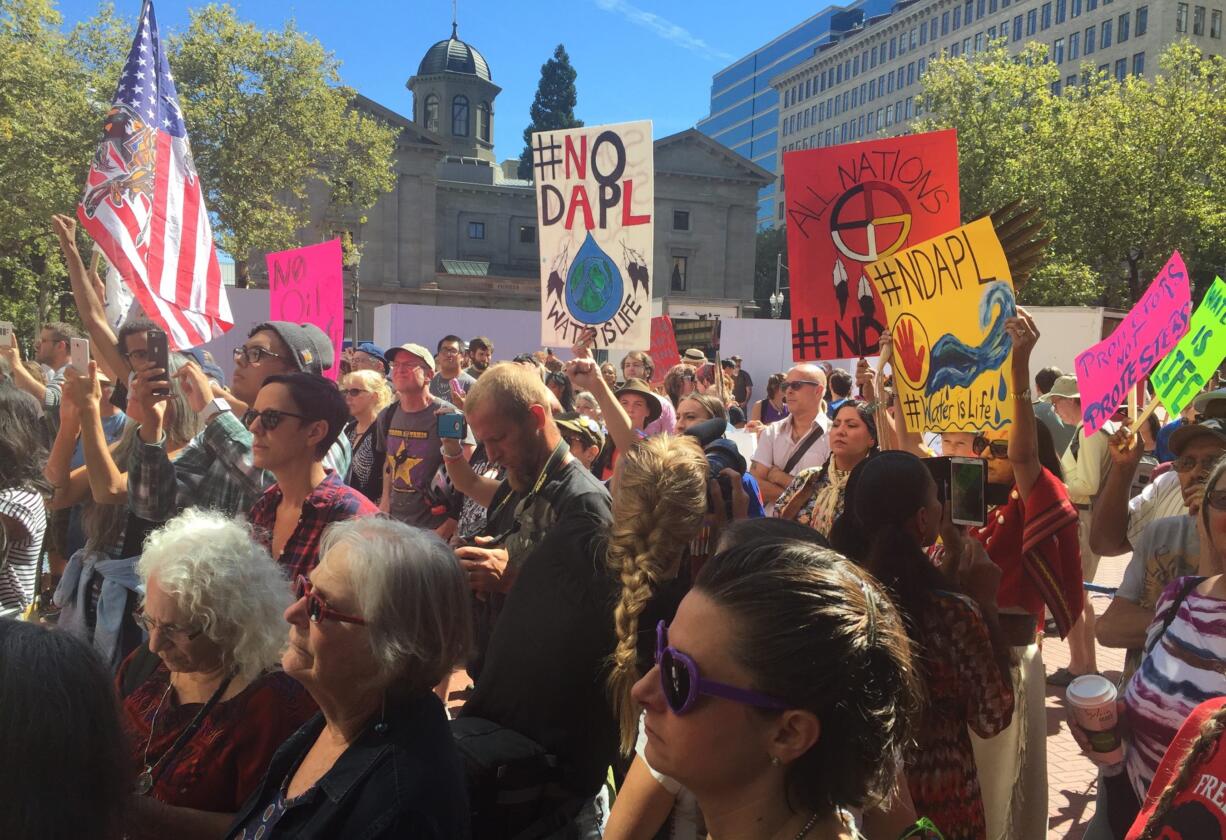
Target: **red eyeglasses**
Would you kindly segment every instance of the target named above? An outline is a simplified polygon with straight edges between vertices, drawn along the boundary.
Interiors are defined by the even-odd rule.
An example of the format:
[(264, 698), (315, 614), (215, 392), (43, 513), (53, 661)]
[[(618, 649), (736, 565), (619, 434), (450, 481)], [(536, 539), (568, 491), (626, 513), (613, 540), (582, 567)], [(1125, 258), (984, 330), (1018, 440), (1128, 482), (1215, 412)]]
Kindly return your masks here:
[(318, 623), (327, 618), (338, 622), (365, 625), (365, 620), (361, 618), (347, 615), (331, 609), (323, 598), (314, 592), (312, 583), (305, 575), (299, 575), (295, 580), (293, 592), (297, 599), (307, 598), (307, 613), (310, 620), (314, 623)]

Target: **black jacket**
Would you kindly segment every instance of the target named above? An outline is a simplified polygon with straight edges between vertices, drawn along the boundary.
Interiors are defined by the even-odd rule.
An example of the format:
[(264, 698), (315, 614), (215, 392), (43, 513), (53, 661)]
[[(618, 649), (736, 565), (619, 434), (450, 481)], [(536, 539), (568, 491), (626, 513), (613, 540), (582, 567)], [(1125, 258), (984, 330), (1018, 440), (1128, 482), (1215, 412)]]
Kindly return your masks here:
[[(428, 692), (413, 699), (386, 708), (387, 731), (380, 735), (371, 727), (339, 757), (334, 765), (303, 798), (284, 813), (266, 838), (344, 838), (350, 840), (369, 838), (415, 838), (445, 840), (470, 838), (466, 781), (442, 705), (433, 693)], [(260, 786), (240, 810), (226, 837), (241, 838), (244, 828), (258, 826), (258, 813), (276, 800), (286, 778), (310, 748), (325, 725), (321, 713), (306, 723), (278, 749)]]

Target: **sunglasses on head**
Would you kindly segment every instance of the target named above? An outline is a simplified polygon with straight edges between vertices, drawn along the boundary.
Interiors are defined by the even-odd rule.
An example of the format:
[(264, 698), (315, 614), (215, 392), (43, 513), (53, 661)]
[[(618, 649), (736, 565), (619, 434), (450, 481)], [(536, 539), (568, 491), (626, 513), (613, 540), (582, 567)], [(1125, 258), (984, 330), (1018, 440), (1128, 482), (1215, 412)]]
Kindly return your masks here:
[(788, 391), (800, 388), (807, 385), (816, 386), (823, 384), (814, 380), (795, 380), (793, 381), (785, 381), (782, 386), (784, 390)]
[(309, 620), (314, 623), (318, 623), (325, 619), (329, 619), (339, 622), (360, 625), (367, 624), (364, 619), (340, 613), (330, 608), (324, 599), (314, 591), (312, 582), (305, 575), (298, 575), (295, 581), (293, 592), (296, 599), (307, 598), (307, 612)]
[(681, 715), (690, 711), (700, 695), (713, 696), (762, 709), (783, 710), (790, 708), (789, 704), (766, 695), (702, 678), (695, 662), (691, 657), (667, 645), (667, 625), (662, 619), (657, 626), (657, 642), (656, 663), (660, 672), (661, 685), (667, 704), (674, 714)]
[(990, 440), (981, 434), (975, 436), (972, 442), (972, 451), (977, 455), (981, 455), (985, 450), (989, 452), (991, 457), (1001, 459), (1008, 457), (1008, 440)]
[(250, 408), (243, 416), (243, 426), (249, 429), (258, 417), (263, 428), (269, 431), (274, 431), (285, 417), (293, 417), (304, 421), (308, 419), (301, 415), (274, 409), (266, 409), (260, 412)]

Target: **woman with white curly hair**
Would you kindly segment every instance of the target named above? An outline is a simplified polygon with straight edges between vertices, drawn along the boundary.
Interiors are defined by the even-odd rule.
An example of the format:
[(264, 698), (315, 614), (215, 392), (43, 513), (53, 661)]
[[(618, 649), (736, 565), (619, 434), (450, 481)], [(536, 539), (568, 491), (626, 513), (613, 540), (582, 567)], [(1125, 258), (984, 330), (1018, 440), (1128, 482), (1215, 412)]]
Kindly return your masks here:
[(257, 786), (277, 746), (315, 712), (315, 704), (299, 684), (277, 668), (285, 637), (282, 614), (291, 603), (290, 589), (276, 564), (244, 523), (210, 512), (188, 510), (149, 536), (137, 569), (146, 595), (136, 618), (148, 633), (148, 646), (139, 648), (123, 663), (118, 676), (124, 721), (137, 779), (126, 828), (129, 837), (221, 837), (239, 808)]

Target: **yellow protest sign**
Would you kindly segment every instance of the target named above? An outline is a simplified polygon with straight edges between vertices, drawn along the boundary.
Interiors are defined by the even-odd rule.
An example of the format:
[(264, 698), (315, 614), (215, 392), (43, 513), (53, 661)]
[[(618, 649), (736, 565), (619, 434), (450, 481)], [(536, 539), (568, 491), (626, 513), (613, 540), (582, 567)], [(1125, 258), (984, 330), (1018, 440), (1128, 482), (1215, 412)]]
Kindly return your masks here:
[(883, 301), (894, 344), (893, 371), (899, 411), (909, 431), (971, 432), (1002, 428), (1013, 421), (1007, 381), (1012, 342), (1003, 325), (1016, 311), (1013, 284), (1003, 250), (989, 218), (985, 217), (875, 262), (866, 271)]
[(1151, 371), (1149, 377), (1155, 393), (1171, 415), (1178, 415), (1202, 389), (1210, 376), (1226, 356), (1226, 283), (1217, 276), (1192, 316), (1187, 332), (1172, 351)]

